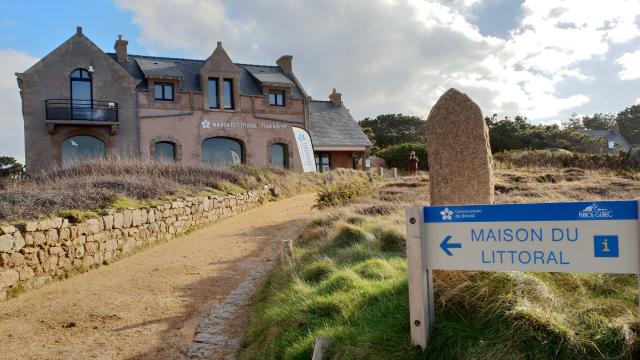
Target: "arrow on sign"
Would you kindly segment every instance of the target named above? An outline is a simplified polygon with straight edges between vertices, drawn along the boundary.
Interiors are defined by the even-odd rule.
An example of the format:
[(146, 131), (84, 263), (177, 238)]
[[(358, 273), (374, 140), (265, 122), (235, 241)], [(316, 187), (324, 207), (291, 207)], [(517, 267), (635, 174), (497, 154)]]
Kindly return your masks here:
[(462, 248), (462, 244), (460, 243), (449, 243), (452, 237), (451, 235), (447, 235), (440, 244), (441, 249), (449, 256), (453, 256), (453, 255), (449, 249), (458, 248)]

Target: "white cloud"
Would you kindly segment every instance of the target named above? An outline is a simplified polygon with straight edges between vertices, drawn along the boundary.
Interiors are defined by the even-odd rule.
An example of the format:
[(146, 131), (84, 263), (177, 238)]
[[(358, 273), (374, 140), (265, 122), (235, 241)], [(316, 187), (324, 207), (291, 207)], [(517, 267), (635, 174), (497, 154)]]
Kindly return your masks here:
[(24, 155), (23, 120), (21, 110), (21, 101), (15, 73), (24, 71), (38, 60), (24, 53), (13, 49), (0, 49), (0, 108), (2, 111), (2, 118), (0, 118), (0, 155), (13, 156), (24, 163)]
[(559, 114), (589, 102), (589, 97), (577, 90), (566, 96), (559, 96), (556, 89), (567, 80), (592, 81), (594, 76), (584, 74), (578, 65), (582, 62), (606, 56), (611, 44), (623, 43), (640, 36), (634, 14), (640, 13), (640, 2), (620, 0), (586, 3), (581, 0), (554, 1), (528, 0), (522, 4), (522, 22), (506, 39), (484, 36), (468, 18), (468, 8), (479, 4), (476, 0), (437, 1), (433, 0), (321, 0), (310, 2), (282, 0), (275, 6), (269, 2), (242, 0), (115, 0), (119, 6), (134, 13), (134, 21), (143, 30), (139, 41), (160, 55), (163, 50), (181, 51), (187, 56), (207, 57), (220, 39), (235, 62), (273, 63), (280, 54), (294, 54), (294, 69), (309, 92), (316, 98), (325, 98), (332, 87), (337, 87), (356, 118), (391, 112), (404, 112), (425, 116), (439, 95), (449, 87), (457, 87), (474, 98), (486, 113), (498, 112), (505, 115), (524, 114), (535, 120), (550, 120)]
[(619, 73), (620, 79), (625, 80), (632, 80), (640, 78), (640, 50), (623, 54), (617, 61), (617, 64), (621, 65), (622, 69)]

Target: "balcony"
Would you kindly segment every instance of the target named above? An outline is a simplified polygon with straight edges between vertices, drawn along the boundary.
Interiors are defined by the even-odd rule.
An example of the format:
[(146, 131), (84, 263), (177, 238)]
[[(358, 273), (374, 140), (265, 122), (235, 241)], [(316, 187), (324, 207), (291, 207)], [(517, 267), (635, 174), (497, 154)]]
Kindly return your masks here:
[(118, 124), (118, 103), (109, 101), (58, 99), (49, 99), (45, 100), (46, 116), (46, 123), (49, 128), (49, 133), (54, 133), (56, 125), (81, 125), (96, 126), (110, 126), (112, 135), (117, 132)]

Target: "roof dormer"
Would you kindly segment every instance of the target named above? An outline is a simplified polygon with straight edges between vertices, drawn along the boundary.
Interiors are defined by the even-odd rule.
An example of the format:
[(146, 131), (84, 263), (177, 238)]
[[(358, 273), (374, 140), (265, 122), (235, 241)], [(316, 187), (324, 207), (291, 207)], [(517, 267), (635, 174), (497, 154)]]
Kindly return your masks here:
[(240, 70), (232, 61), (222, 46), (222, 42), (217, 42), (217, 46), (211, 56), (206, 60), (199, 73), (201, 85), (204, 93), (205, 107), (211, 110), (222, 110), (233, 111), (239, 109), (239, 85), (241, 74)]

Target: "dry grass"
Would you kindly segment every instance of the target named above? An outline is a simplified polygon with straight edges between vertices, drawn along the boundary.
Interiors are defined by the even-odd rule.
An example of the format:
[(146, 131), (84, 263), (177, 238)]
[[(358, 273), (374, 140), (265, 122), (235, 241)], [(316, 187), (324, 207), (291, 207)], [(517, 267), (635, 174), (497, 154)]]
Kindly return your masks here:
[(243, 165), (224, 168), (216, 168), (200, 165), (186, 165), (177, 163), (114, 159), (82, 163), (66, 169), (60, 169), (23, 180), (17, 180), (5, 183), (3, 188), (0, 187), (0, 222), (32, 219), (51, 216), (70, 211), (92, 211), (122, 204), (143, 204), (158, 200), (169, 200), (176, 197), (209, 194), (235, 193), (253, 189), (267, 183), (278, 185), (282, 194), (286, 195), (300, 191), (304, 188), (335, 180), (344, 176), (349, 172), (339, 172), (329, 175), (298, 174), (277, 169), (264, 169)]
[[(316, 336), (325, 336), (333, 339), (332, 359), (635, 359), (640, 358), (637, 282), (635, 275), (496, 272), (435, 271), (434, 278), (436, 305), (436, 321), (426, 353), (411, 346), (409, 336), (409, 319), (403, 210), (408, 206), (429, 204), (428, 177), (398, 179), (382, 183), (376, 195), (341, 206), (323, 209), (310, 219), (297, 243), (292, 260), (275, 269), (253, 306), (251, 321), (240, 355), (240, 359), (279, 359), (310, 358)], [(501, 168), (496, 169), (496, 203), (511, 203), (559, 201), (577, 201), (634, 198), (640, 189), (640, 181), (628, 180), (610, 171), (546, 168)]]

